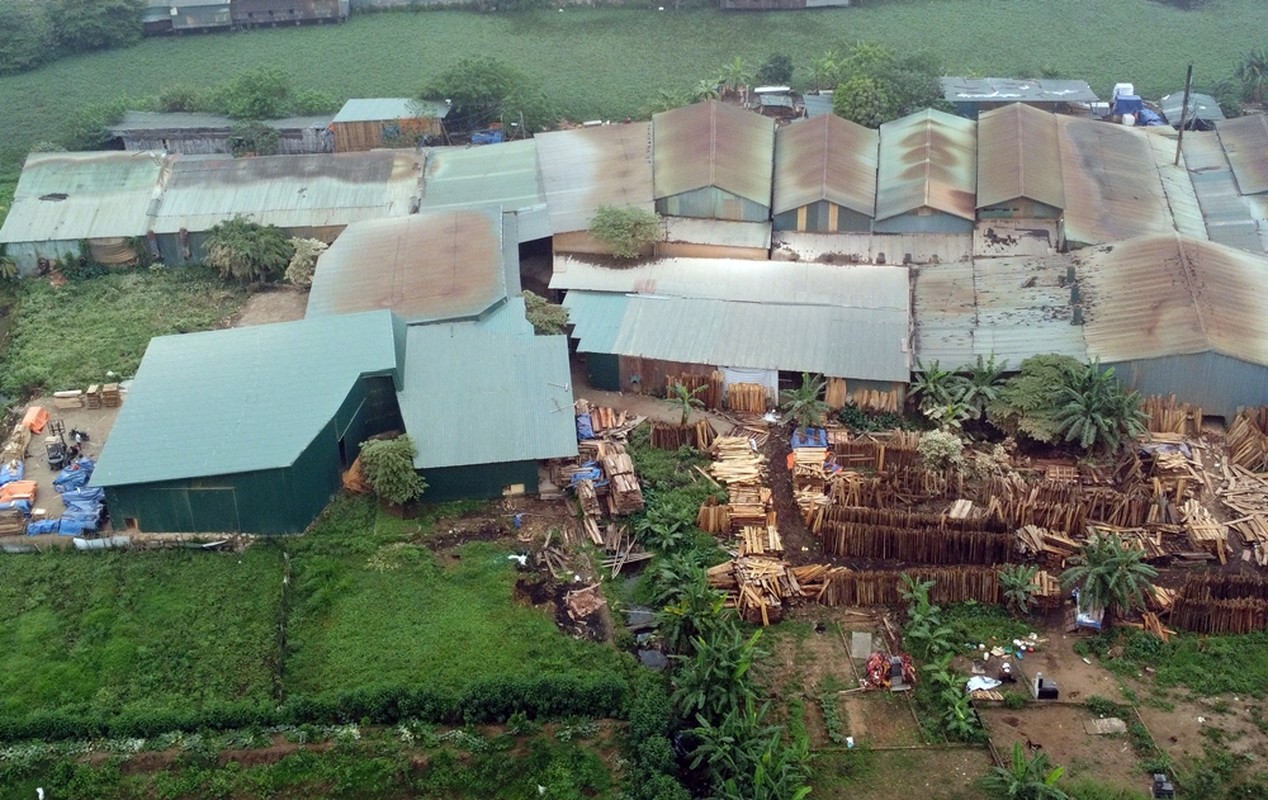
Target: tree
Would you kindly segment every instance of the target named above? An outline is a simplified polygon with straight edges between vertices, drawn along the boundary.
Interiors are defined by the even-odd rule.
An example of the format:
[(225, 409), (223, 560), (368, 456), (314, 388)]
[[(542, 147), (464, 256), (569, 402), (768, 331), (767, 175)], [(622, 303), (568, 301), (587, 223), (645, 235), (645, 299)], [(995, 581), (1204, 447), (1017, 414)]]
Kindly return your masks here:
[(1061, 394), (1064, 403), (1056, 410), (1054, 417), (1057, 435), (1063, 435), (1066, 442), (1077, 442), (1082, 449), (1090, 451), (1100, 449), (1113, 453), (1125, 441), (1137, 436), (1144, 431), (1147, 417), (1140, 408), (1140, 397), (1135, 391), (1125, 392), (1115, 378), (1114, 368), (1101, 371), (1098, 361), (1069, 370)]
[(837, 85), (833, 97), (833, 112), (838, 116), (867, 127), (877, 128), (886, 121), (896, 118), (894, 100), (885, 87), (874, 77), (866, 74), (855, 74)]
[(567, 309), (561, 305), (549, 302), (546, 298), (525, 289), (522, 294), (525, 301), (526, 317), (533, 327), (536, 335), (558, 335), (566, 332), (569, 319)]
[(1059, 426), (1056, 419), (1057, 411), (1064, 402), (1064, 391), (1070, 374), (1081, 367), (1080, 361), (1068, 356), (1053, 354), (1031, 356), (1020, 364), (1018, 374), (1007, 380), (999, 391), (997, 401), (988, 405), (987, 414), (992, 424), (1011, 435), (1024, 436), (1041, 443), (1051, 443), (1057, 439)]
[(611, 248), (614, 256), (620, 259), (634, 259), (647, 247), (662, 237), (661, 219), (655, 212), (633, 206), (620, 207), (608, 205), (600, 205), (591, 221), (589, 231), (597, 239)]
[(811, 61), (810, 68), (812, 81), (816, 90), (832, 89), (840, 82), (841, 64), (841, 56), (837, 51), (829, 50), (821, 56)]
[(376, 495), (391, 504), (400, 506), (418, 499), (428, 486), (415, 469), (414, 461), (417, 451), (412, 439), (406, 434), (393, 439), (378, 439), (362, 442), (360, 456), (366, 480)]
[[(858, 42), (849, 48), (846, 54), (832, 63), (837, 84), (833, 104), (834, 114), (870, 127), (877, 127), (883, 123), (929, 107), (945, 107), (938, 78), (942, 73), (942, 67), (932, 55), (920, 53), (897, 55), (883, 45), (872, 42)], [(829, 63), (824, 62), (819, 68), (826, 76)]]
[(57, 20), (56, 35), (62, 46), (78, 52), (111, 48), (133, 43), (139, 40), (142, 34), (141, 15), (144, 4), (143, 0), (55, 0), (50, 5), (50, 14)]
[(801, 428), (823, 426), (829, 409), (827, 403), (822, 399), (827, 385), (823, 376), (803, 372), (801, 385), (797, 389), (785, 390), (781, 394), (783, 416), (783, 422), (794, 421)]
[(224, 113), (235, 119), (253, 120), (274, 119), (284, 116), (289, 110), (288, 105), (291, 93), (291, 80), (289, 75), (276, 67), (260, 67), (237, 75), (220, 89), (220, 99)]
[(231, 152), (235, 157), (276, 155), (279, 151), (280, 135), (276, 129), (257, 121), (235, 123), (232, 127), (227, 141)]
[(741, 88), (749, 85), (753, 78), (753, 71), (744, 59), (737, 56), (722, 66), (719, 71), (718, 82), (723, 86), (723, 96), (738, 93)]
[(1242, 88), (1242, 99), (1248, 102), (1263, 104), (1268, 93), (1268, 50), (1261, 48), (1248, 53), (1237, 66), (1234, 75), (1241, 84)]
[(558, 118), (545, 95), (528, 76), (513, 66), (493, 57), (481, 56), (461, 59), (427, 83), (419, 95), (420, 99), (443, 99), (452, 103), (445, 123), (451, 131), (470, 131), (483, 129), (496, 122), (519, 125), (521, 115), (528, 132), (535, 132), (555, 122)]
[(1040, 751), (1027, 760), (1020, 743), (1014, 742), (1011, 762), (1003, 766), (995, 766), (983, 780), (983, 787), (994, 797), (1004, 800), (1069, 800), (1069, 796), (1057, 785), (1064, 773), (1064, 767), (1052, 767), (1046, 754)]
[(219, 270), (222, 276), (245, 282), (265, 282), (277, 279), (284, 273), (294, 253), (290, 237), (281, 229), (271, 225), (260, 225), (240, 215), (214, 226), (209, 233), (206, 244), (206, 263)]
[(786, 54), (771, 54), (759, 67), (756, 76), (757, 83), (767, 85), (787, 85), (792, 81), (794, 69), (791, 58)]
[(687, 719), (697, 719), (718, 725), (733, 709), (741, 707), (756, 693), (748, 674), (758, 654), (757, 644), (763, 631), (757, 630), (747, 640), (735, 624), (718, 626), (708, 638), (697, 637), (691, 641), (695, 652), (690, 656), (674, 656), (680, 663), (674, 674), (674, 689), (672, 700), (680, 715)]
[(1023, 615), (1028, 614), (1036, 592), (1035, 579), (1039, 569), (1034, 565), (1010, 565), (1001, 569), (998, 576), (1006, 604), (1017, 612)]
[(1159, 573), (1156, 569), (1144, 562), (1144, 552), (1125, 545), (1117, 534), (1095, 534), (1081, 544), (1080, 553), (1071, 559), (1072, 566), (1062, 573), (1060, 579), (1062, 586), (1067, 590), (1077, 587), (1080, 591), (1080, 604), (1083, 608), (1104, 610), (1115, 607), (1126, 610), (1143, 604), (1145, 593)]
[(961, 381), (961, 392), (959, 400), (967, 407), (970, 415), (974, 419), (981, 419), (985, 416), (990, 405), (998, 400), (1003, 383), (1003, 374), (1007, 366), (1007, 361), (996, 362), (993, 352), (989, 358), (984, 360), (981, 355), (977, 355), (975, 363), (964, 368), (964, 375)]
[(3, 0), (0, 4), (0, 74), (15, 73), (30, 69), (50, 59), (55, 40), (54, 27), (40, 0)]
[(681, 410), (681, 418), (680, 425), (685, 427), (688, 423), (692, 409), (704, 409), (704, 402), (697, 396), (707, 388), (703, 385), (689, 390), (681, 383), (674, 383), (667, 398), (675, 407)]

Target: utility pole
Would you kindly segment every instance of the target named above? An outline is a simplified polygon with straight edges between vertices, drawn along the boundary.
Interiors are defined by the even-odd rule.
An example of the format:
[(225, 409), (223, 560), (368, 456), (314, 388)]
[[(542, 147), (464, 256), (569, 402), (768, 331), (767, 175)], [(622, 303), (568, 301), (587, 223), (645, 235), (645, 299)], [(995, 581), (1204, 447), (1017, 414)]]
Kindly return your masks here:
[(1191, 94), (1193, 71), (1193, 66), (1191, 62), (1188, 66), (1183, 101), (1175, 158), (1172, 165), (1178, 166), (1181, 153), (1181, 146), (1185, 129), (1188, 119), (1189, 106)]

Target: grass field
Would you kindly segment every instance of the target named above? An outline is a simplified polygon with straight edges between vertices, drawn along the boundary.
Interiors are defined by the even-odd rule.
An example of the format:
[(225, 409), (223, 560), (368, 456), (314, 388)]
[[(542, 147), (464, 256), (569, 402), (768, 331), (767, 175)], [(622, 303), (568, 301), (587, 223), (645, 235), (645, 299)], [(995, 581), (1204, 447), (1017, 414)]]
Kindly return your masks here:
[(116, 710), (125, 706), (200, 706), (210, 700), (267, 700), (272, 697), (276, 626), (280, 596), (280, 549), (260, 546), (239, 554), (161, 552), (80, 554), (74, 551), (0, 558), (0, 713), (19, 713), (39, 709)]
[(539, 77), (544, 88), (575, 119), (636, 115), (661, 88), (688, 87), (736, 55), (756, 64), (772, 53), (788, 53), (799, 68), (826, 50), (859, 39), (880, 40), (900, 50), (930, 50), (940, 54), (949, 73), (1020, 75), (1046, 69), (1085, 79), (1104, 97), (1116, 81), (1132, 81), (1150, 98), (1182, 87), (1186, 62), (1193, 60), (1199, 85), (1227, 76), (1242, 53), (1262, 45), (1268, 25), (1268, 4), (1258, 0), (1211, 0), (1199, 11), (1186, 12), (1151, 0), (870, 0), (862, 8), (728, 15), (711, 9), (660, 13), (642, 9), (586, 9), (506, 15), (454, 11), (357, 15), (346, 24), (153, 39), (127, 49), (66, 59), (30, 73), (0, 79), (0, 145), (8, 171), (13, 169), (33, 141), (52, 138), (76, 107), (124, 94), (151, 96), (170, 83), (210, 85), (249, 67), (273, 63), (290, 71), (299, 87), (321, 89), (340, 97), (412, 94), (433, 74), (464, 55), (494, 54)]

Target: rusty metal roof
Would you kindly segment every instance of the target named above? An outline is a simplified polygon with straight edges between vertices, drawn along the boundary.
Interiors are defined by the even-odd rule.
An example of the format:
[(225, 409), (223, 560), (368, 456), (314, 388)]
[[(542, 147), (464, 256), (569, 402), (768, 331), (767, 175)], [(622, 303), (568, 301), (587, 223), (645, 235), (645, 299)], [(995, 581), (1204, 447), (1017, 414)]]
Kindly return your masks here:
[(875, 210), (879, 136), (877, 132), (832, 114), (796, 122), (777, 130), (775, 137), (774, 197), (771, 213), (778, 214), (820, 201), (826, 200), (870, 217)]
[(770, 118), (716, 101), (708, 101), (656, 114), (652, 119), (653, 141), (654, 195), (658, 199), (713, 186), (765, 207), (771, 204), (774, 123)]
[(318, 260), (307, 308), (306, 317), (390, 309), (408, 324), (481, 317), (506, 299), (508, 288), (504, 273), (502, 241), (502, 213), (497, 209), (427, 212), (395, 219), (363, 221), (349, 226)]
[(1080, 80), (942, 77), (940, 81), (946, 100), (953, 103), (1003, 103), (1014, 102), (1037, 103), (1059, 103), (1096, 102), (1098, 98), (1086, 82)]
[(1191, 240), (1175, 234), (1142, 237), (1096, 248), (1082, 258), (1078, 271), (1085, 312), (1084, 334), (1089, 354), (1107, 363), (1214, 351), (1232, 358), (1268, 366), (1268, 319), (1263, 312), (1262, 298), (1268, 287), (1268, 258), (1212, 242)]
[(1060, 153), (1055, 115), (1021, 103), (1014, 104), (984, 112), (978, 118), (977, 208), (992, 206), (1019, 198), (1027, 198), (1062, 210), (1065, 204), (1061, 173)]
[(651, 124), (647, 122), (634, 123), (543, 133), (534, 137), (537, 147), (537, 166), (548, 209), (552, 234), (587, 230), (594, 214), (601, 205), (638, 207), (648, 211), (654, 211), (651, 148)]
[(969, 220), (976, 219), (976, 123), (931, 108), (882, 125), (880, 129), (878, 182), (875, 219), (883, 220), (923, 208), (929, 208)]
[(1057, 115), (1065, 202), (1064, 222), (1067, 241), (1073, 246), (1095, 245), (1149, 234), (1174, 232), (1174, 225), (1148, 133), (1109, 123)]
[(1216, 130), (1236, 178), (1241, 193), (1245, 195), (1268, 192), (1268, 115), (1258, 114), (1218, 122)]
[(155, 196), (167, 159), (162, 152), (91, 152), (87, 153), (37, 153), (28, 157), (18, 182), (12, 204), (0, 233), (0, 242), (42, 242), (145, 235), (148, 223), (147, 212)]

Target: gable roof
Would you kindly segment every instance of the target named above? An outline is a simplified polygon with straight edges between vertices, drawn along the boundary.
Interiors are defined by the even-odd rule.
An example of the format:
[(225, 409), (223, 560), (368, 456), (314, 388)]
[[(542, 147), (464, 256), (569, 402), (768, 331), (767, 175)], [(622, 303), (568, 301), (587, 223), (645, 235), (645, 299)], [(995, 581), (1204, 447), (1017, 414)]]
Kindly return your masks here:
[(656, 200), (707, 187), (715, 187), (765, 207), (770, 207), (774, 137), (774, 122), (770, 118), (717, 101), (707, 101), (656, 114), (652, 117), (654, 193)]
[(354, 98), (346, 101), (331, 122), (335, 124), (367, 121), (371, 122), (421, 118), (444, 119), (450, 110), (448, 103), (410, 98)]
[(635, 207), (653, 211), (653, 193), (650, 122), (630, 123), (543, 133), (534, 137), (537, 147), (537, 166), (550, 217), (551, 232), (555, 234), (587, 230), (596, 210), (603, 205)]
[(976, 220), (976, 137), (977, 123), (932, 109), (928, 109), (884, 124), (879, 129), (879, 164), (875, 219), (884, 220), (926, 207), (969, 220)]
[(1247, 195), (1268, 192), (1268, 114), (1256, 114), (1218, 122), (1216, 130), (1233, 171), (1242, 194)]
[[(228, 134), (238, 121), (222, 115), (187, 112), (156, 112), (127, 110), (119, 121), (106, 127), (113, 135), (120, 136), (150, 131), (190, 131), (210, 129)], [(278, 131), (312, 129), (325, 129), (330, 123), (332, 117), (328, 115), (302, 116), (258, 121), (263, 125)]]
[(775, 136), (774, 184), (772, 213), (777, 215), (824, 199), (869, 217), (875, 212), (879, 133), (830, 113), (787, 125), (778, 129)]
[(977, 207), (981, 208), (1021, 198), (1033, 200), (1058, 209), (1064, 209), (1065, 201), (1062, 181), (1059, 142), (1055, 115), (1027, 105), (1015, 103), (1004, 107), (983, 112), (978, 118), (977, 155)]

